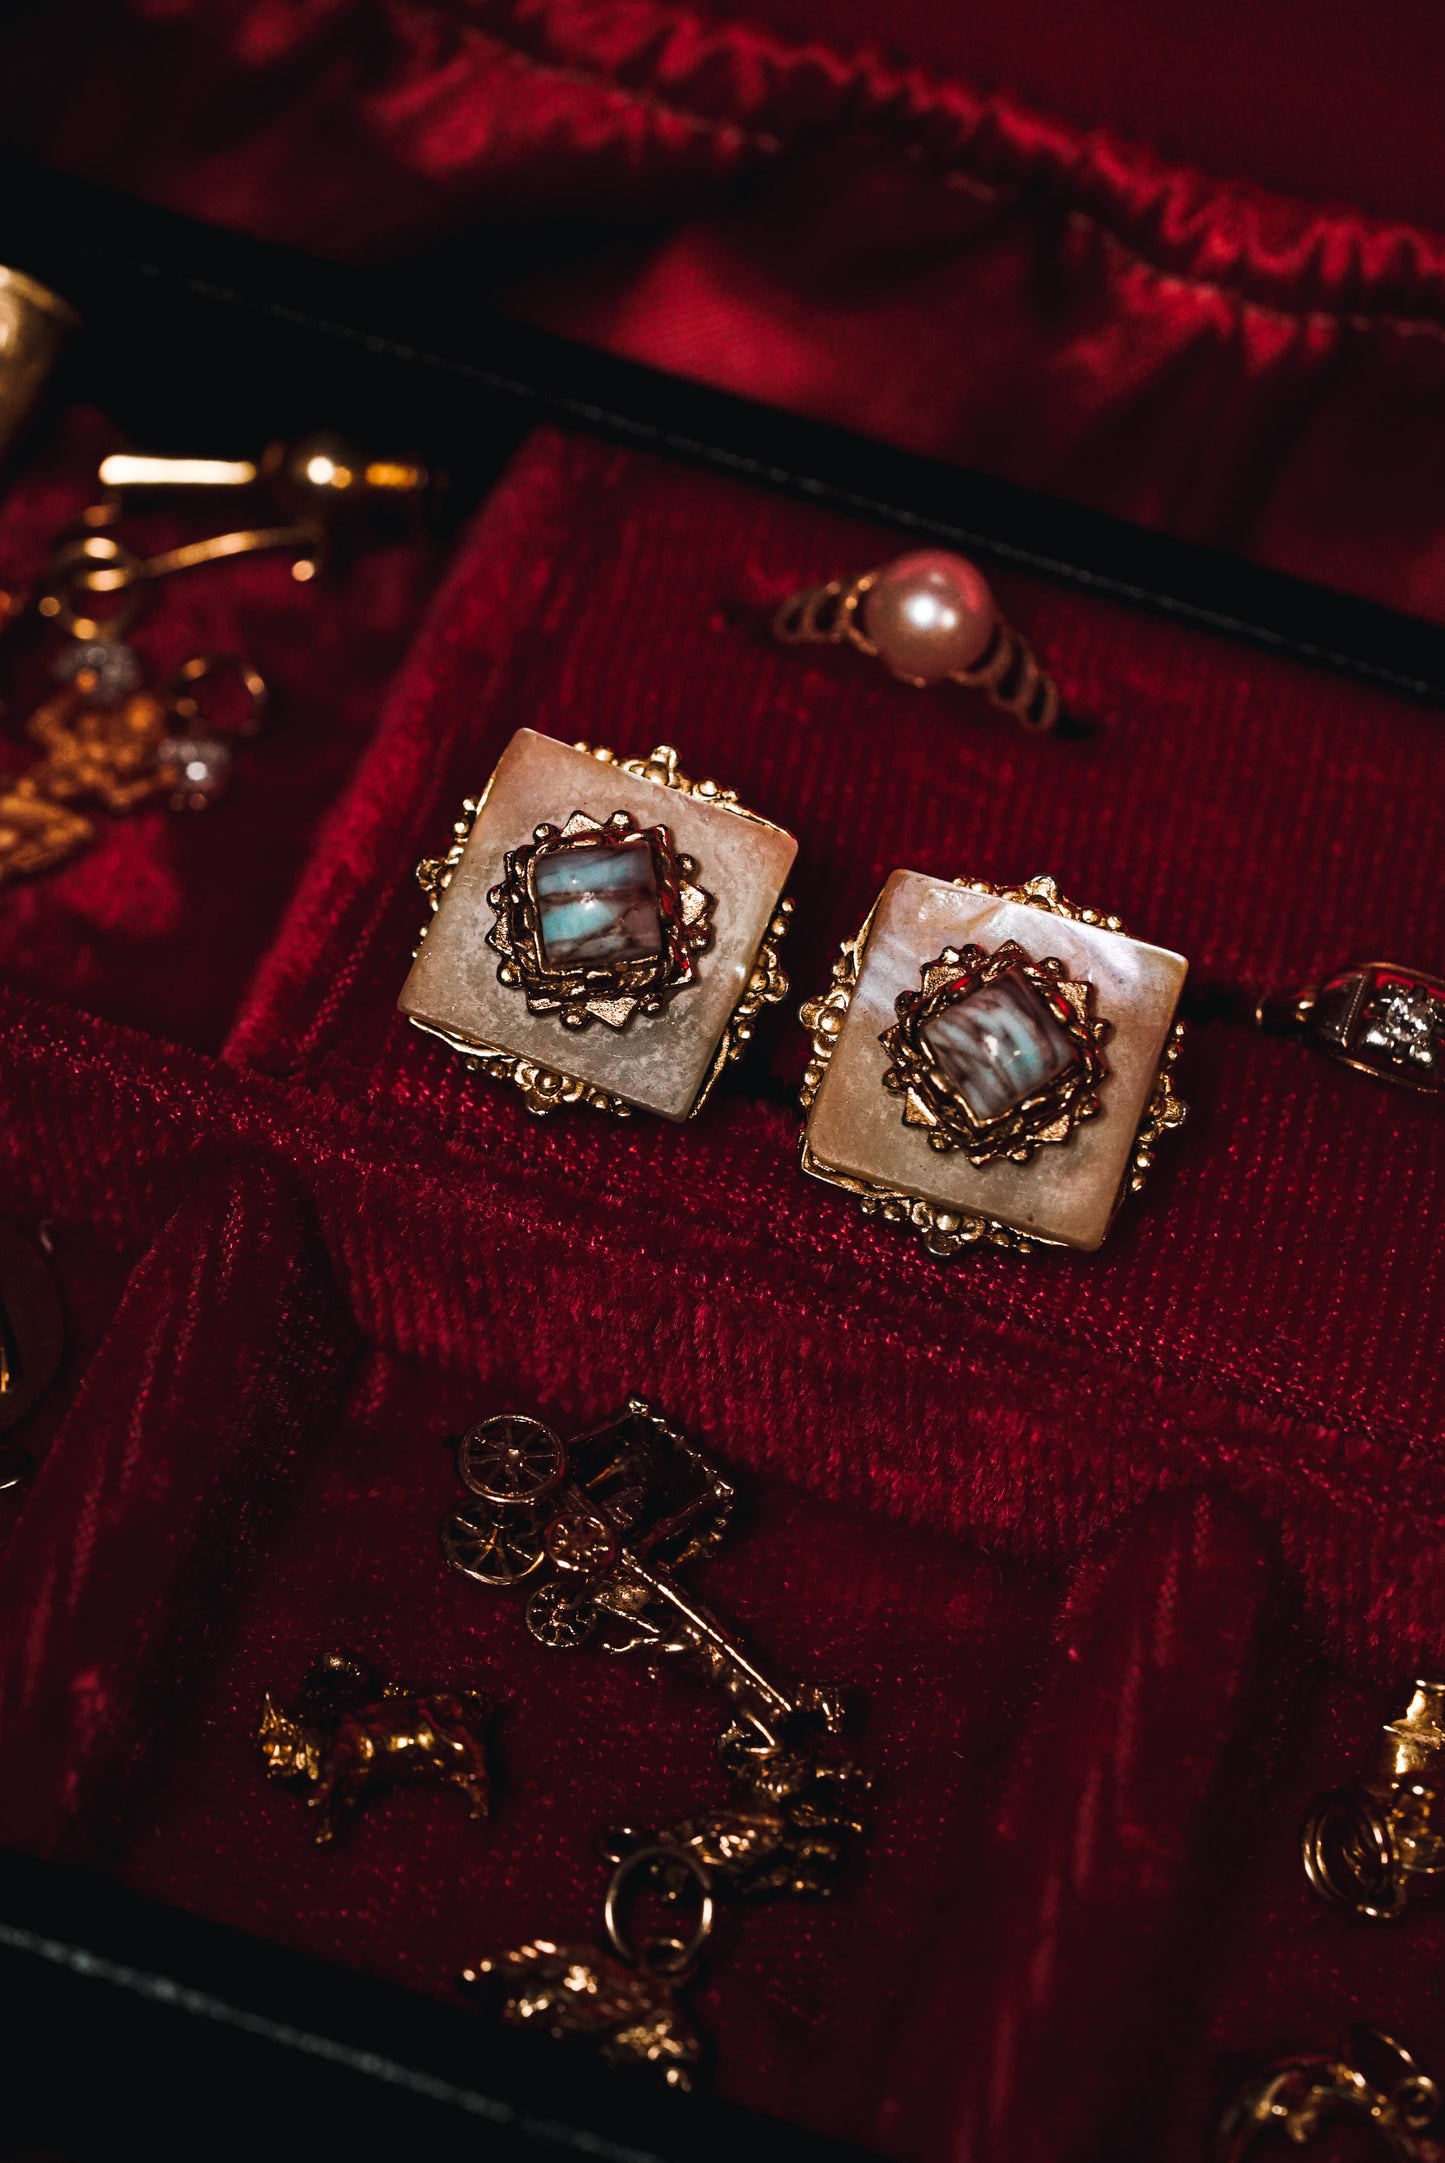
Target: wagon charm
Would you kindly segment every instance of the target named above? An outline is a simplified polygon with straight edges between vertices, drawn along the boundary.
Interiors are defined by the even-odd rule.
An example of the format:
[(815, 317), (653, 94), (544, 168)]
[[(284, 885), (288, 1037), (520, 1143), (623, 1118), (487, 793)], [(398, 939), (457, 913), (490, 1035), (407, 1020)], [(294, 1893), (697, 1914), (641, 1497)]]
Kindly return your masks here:
[(484, 1420), (459, 1438), (455, 1462), (468, 1498), (450, 1512), (441, 1532), (444, 1552), (452, 1567), (488, 1586), (530, 1585), (525, 1617), (530, 1634), (552, 1650), (571, 1650), (596, 1637), (606, 1653), (677, 1660), (724, 1694), (736, 1726), (758, 1747), (774, 1750), (803, 1730), (835, 1732), (843, 1712), (836, 1696), (814, 1686), (782, 1687), (770, 1679), (705, 1607), (680, 1587), (676, 1573), (716, 1548), (728, 1529), (735, 1491), (725, 1476), (641, 1399), (631, 1398), (621, 1414), (566, 1444), (529, 1416), (503, 1413)]
[(863, 1838), (870, 1778), (828, 1747), (845, 1717), (840, 1693), (813, 1685), (779, 1684), (680, 1581), (680, 1573), (718, 1547), (730, 1524), (735, 1489), (723, 1473), (641, 1399), (631, 1398), (621, 1414), (565, 1442), (533, 1417), (507, 1413), (486, 1418), (456, 1440), (456, 1466), (466, 1495), (444, 1520), (441, 1545), (452, 1568), (488, 1587), (521, 1589), (530, 1634), (549, 1650), (572, 1651), (594, 1640), (607, 1654), (678, 1666), (721, 1694), (728, 1715), (717, 1748), (731, 1794), (659, 1826), (611, 1828), (600, 1843), (612, 1871), (602, 1905), (607, 1948), (548, 1936), (479, 1961), (462, 1976), (465, 1988), (492, 1996), (505, 2022), (592, 2043), (610, 2065), (652, 2067), (673, 2087), (691, 2086), (703, 2049), (680, 1995), (694, 1979), (714, 1929), (715, 1897), (827, 1896), (839, 1889)]

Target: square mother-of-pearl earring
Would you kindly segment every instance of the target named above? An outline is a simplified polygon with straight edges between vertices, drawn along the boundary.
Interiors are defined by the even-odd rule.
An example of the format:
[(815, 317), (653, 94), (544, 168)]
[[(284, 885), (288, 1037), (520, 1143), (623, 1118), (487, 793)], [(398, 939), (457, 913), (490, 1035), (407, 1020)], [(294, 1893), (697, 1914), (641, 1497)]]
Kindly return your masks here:
[(860, 1197), (864, 1210), (913, 1228), (939, 1257), (988, 1243), (1024, 1252), (1043, 1244), (1090, 1251), (1102, 1244), (1124, 1193), (1142, 1186), (1158, 1136), (1186, 1116), (1169, 1074), (1183, 1030), (1175, 1018), (1188, 966), (1183, 956), (1127, 937), (1117, 919), (1070, 906), (1047, 876), (1010, 889), (973, 881), (948, 882), (901, 870), (892, 874), (857, 937), (844, 943), (829, 992), (801, 1009), (815, 1048), (804, 1081), (803, 1169)]
[(731, 791), (685, 777), (670, 746), (632, 761), (523, 729), (512, 738), (480, 798), (466, 803), (449, 853), (417, 867), (434, 912), (400, 996), (399, 1009), (418, 1027), (462, 1053), (476, 1069), (516, 1084), (534, 1113), (579, 1101), (619, 1115), (640, 1109), (679, 1122), (699, 1110), (725, 1065), (744, 1052), (760, 1009), (787, 996), (777, 952), (793, 904), (780, 898), (798, 846), (791, 835), (744, 809)]

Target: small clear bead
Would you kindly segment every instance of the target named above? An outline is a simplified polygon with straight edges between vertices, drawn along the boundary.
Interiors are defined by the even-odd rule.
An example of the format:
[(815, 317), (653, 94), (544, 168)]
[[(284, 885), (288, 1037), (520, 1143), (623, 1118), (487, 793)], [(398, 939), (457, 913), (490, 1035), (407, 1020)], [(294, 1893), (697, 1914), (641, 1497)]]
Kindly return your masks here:
[(74, 641), (57, 657), (52, 672), (58, 681), (71, 682), (81, 671), (92, 671), (97, 679), (93, 696), (103, 706), (117, 705), (140, 687), (141, 667), (136, 653), (130, 646), (119, 640)]
[(219, 737), (199, 736), (173, 736), (163, 740), (157, 753), (160, 765), (174, 770), (177, 800), (191, 809), (205, 808), (222, 793), (228, 781), (233, 762), (233, 754), (229, 744)]

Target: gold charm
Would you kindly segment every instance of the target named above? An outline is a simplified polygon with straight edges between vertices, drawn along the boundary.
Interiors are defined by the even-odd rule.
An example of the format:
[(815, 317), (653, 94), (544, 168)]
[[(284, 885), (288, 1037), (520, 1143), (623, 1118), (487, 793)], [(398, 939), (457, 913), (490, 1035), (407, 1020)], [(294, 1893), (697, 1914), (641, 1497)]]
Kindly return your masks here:
[(1282, 2058), (1249, 2075), (1228, 2104), (1218, 2127), (1215, 2145), (1216, 2163), (1245, 2163), (1265, 2134), (1284, 2134), (1293, 2145), (1306, 2146), (1334, 2125), (1356, 2125), (1377, 2135), (1381, 2152), (1407, 2163), (1443, 2163), (1445, 2146), (1428, 2132), (1439, 2116), (1441, 2097), (1438, 2083), (1420, 2071), (1408, 2049), (1383, 2032), (1359, 2025), (1352, 2027), (1338, 2052)]
[(799, 1730), (836, 1732), (843, 1718), (837, 1695), (815, 1686), (783, 1687), (771, 1681), (709, 1612), (680, 1587), (675, 1573), (715, 1549), (726, 1534), (735, 1498), (733, 1487), (717, 1468), (641, 1400), (633, 1397), (620, 1415), (564, 1444), (550, 1429), (523, 1415), (497, 1414), (462, 1435), (457, 1448), (458, 1474), (470, 1498), (448, 1514), (442, 1529), (443, 1551), (452, 1567), (488, 1586), (530, 1585), (525, 1621), (533, 1637), (552, 1650), (573, 1650), (597, 1634), (609, 1653), (681, 1662), (721, 1692), (730, 1708), (731, 1724), (764, 1750), (781, 1750)]
[(534, 1113), (580, 1102), (618, 1114), (640, 1109), (677, 1122), (698, 1112), (726, 1065), (746, 1050), (758, 1013), (787, 994), (777, 952), (792, 906), (780, 896), (797, 850), (794, 838), (740, 807), (732, 793), (687, 779), (670, 747), (634, 761), (522, 730), (512, 739), (481, 797), (467, 803), (447, 855), (423, 862), (417, 875), (434, 913), (398, 1002), (411, 1023), (462, 1054), (474, 1070), (515, 1083)]
[(723, 1734), (717, 1752), (735, 1787), (732, 1807), (705, 1809), (673, 1822), (653, 1835), (625, 1826), (605, 1835), (602, 1851), (617, 1864), (650, 1845), (685, 1852), (705, 1867), (709, 1877), (737, 1897), (830, 1897), (839, 1887), (866, 1831), (865, 1809), (872, 1780), (851, 1762), (820, 1759), (814, 1746), (763, 1745), (751, 1727), (735, 1721)]
[(463, 1987), (480, 1994), (491, 1984), (500, 1996), (499, 2015), (508, 2025), (544, 2032), (556, 2041), (577, 2038), (594, 2043), (603, 2062), (615, 2068), (651, 2067), (661, 2071), (668, 2085), (686, 2092), (703, 2055), (700, 2037), (667, 1978), (626, 1964), (592, 1946), (537, 1940), (481, 1961), (461, 1974)]
[(458, 1787), (468, 1799), (474, 1819), (488, 1815), (489, 1787), (483, 1737), (491, 1707), (473, 1692), (407, 1692), (398, 1685), (380, 1686), (376, 1675), (356, 1661), (334, 1652), (311, 1669), (296, 1706), (285, 1709), (268, 1692), (256, 1738), (269, 1776), (305, 1790), (307, 1807), (317, 1813), (316, 1843), (330, 1843), (343, 1817), (380, 1791), (397, 1785), (423, 1783)]
[[(482, 1961), (461, 1973), (462, 1988), (478, 1994), (495, 1994), (501, 2019), (511, 2026), (535, 2028), (557, 2040), (577, 2039), (593, 2044), (604, 2063), (616, 2068), (657, 2070), (669, 2086), (687, 2092), (703, 2059), (702, 2039), (676, 1993), (691, 1981), (714, 1927), (715, 1912), (709, 1873), (690, 1856), (658, 1846), (639, 1851), (615, 1868), (604, 1899), (604, 1925), (612, 1950), (540, 1939)], [(645, 1872), (666, 1901), (676, 1905), (689, 1879), (700, 1898), (698, 1919), (688, 1940), (670, 1933), (633, 1943), (627, 1934), (623, 1911), (630, 1890)]]
[(1143, 1185), (1158, 1136), (1186, 1116), (1170, 1074), (1182, 1032), (1174, 1017), (1188, 967), (1182, 956), (1131, 939), (1116, 919), (1070, 905), (1045, 876), (1013, 889), (896, 871), (855, 939), (844, 943), (830, 989), (800, 1012), (814, 1045), (802, 1092), (804, 1171), (857, 1196), (865, 1211), (914, 1230), (937, 1257), (988, 1244), (1026, 1253), (1039, 1244), (1090, 1250), (1101, 1245), (1124, 1194)]
[[(417, 503), (431, 485), (426, 470), (413, 462), (372, 459), (331, 434), (271, 446), (258, 463), (116, 453), (101, 462), (99, 478), (106, 492), (59, 541), (38, 587), (0, 591), (0, 636), (33, 615), (68, 637), (53, 672), (66, 687), (33, 714), (27, 731), (42, 753), (21, 775), (0, 784), (0, 882), (53, 869), (94, 839), (96, 810), (119, 815), (163, 799), (177, 809), (202, 809), (223, 792), (233, 760), (232, 735), (205, 722), (194, 694), (202, 681), (224, 670), (237, 674), (250, 704), (241, 734), (258, 727), (267, 692), (260, 674), (236, 657), (204, 655), (189, 661), (163, 694), (146, 691), (127, 634), (157, 588), (174, 575), (208, 564), (275, 548), (293, 552), (292, 574), (300, 582), (314, 577), (334, 539), (363, 528), (391, 506)], [(284, 522), (242, 527), (143, 557), (115, 532), (131, 493), (245, 494), (256, 489)], [(4, 335), (10, 274), (0, 268), (0, 434), (4, 424)]]
[(1364, 1784), (1322, 1795), (1310, 1809), (1302, 1833), (1303, 1862), (1311, 1885), (1324, 1898), (1371, 1920), (1391, 1919), (1402, 1912), (1411, 1894), (1435, 1892), (1445, 1883), (1445, 1682), (1419, 1679), (1403, 1717), (1388, 1724), (1374, 1776)]
[[(526, 1415), (496, 1414), (458, 1438), (456, 1467), (469, 1496), (443, 1523), (442, 1548), (451, 1566), (488, 1587), (527, 1587), (526, 1626), (549, 1649), (573, 1650), (595, 1637), (607, 1653), (681, 1666), (722, 1696), (728, 1715), (717, 1749), (733, 1791), (726, 1805), (707, 1804), (655, 1830), (615, 1828), (601, 1842), (613, 1870), (603, 1907), (610, 1952), (556, 1939), (537, 1940), (479, 1963), (463, 1977), (467, 1987), (500, 1990), (503, 2019), (593, 2041), (610, 2063), (660, 2066), (671, 2085), (688, 2086), (701, 2056), (696, 2032), (675, 1994), (691, 1980), (713, 1929), (715, 1891), (745, 1899), (777, 1896), (828, 1897), (838, 1890), (863, 1839), (870, 1779), (827, 1747), (843, 1723), (843, 1704), (834, 1690), (776, 1683), (702, 1604), (680, 1586), (676, 1573), (714, 1550), (728, 1529), (735, 1493), (723, 1473), (636, 1397), (618, 1416), (564, 1444), (552, 1430)], [(626, 1909), (646, 1897), (669, 1913), (691, 1898), (699, 1907), (691, 1934), (641, 1935), (627, 1923)]]
[(245, 733), (258, 725), (267, 690), (257, 672), (227, 656), (201, 656), (185, 664), (162, 697), (138, 688), (110, 697), (101, 666), (85, 665), (31, 716), (26, 732), (40, 754), (18, 777), (0, 789), (0, 883), (45, 871), (68, 860), (96, 836), (95, 810), (121, 816), (163, 799), (176, 809), (204, 809), (224, 790), (232, 759), (230, 738), (199, 722), (196, 686), (227, 669), (239, 675), (250, 706)]

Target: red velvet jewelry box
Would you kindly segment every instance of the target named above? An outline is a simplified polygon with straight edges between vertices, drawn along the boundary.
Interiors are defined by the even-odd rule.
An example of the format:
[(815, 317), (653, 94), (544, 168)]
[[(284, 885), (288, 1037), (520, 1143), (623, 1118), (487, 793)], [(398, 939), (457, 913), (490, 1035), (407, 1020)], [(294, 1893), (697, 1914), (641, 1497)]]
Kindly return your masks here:
[[(0, 584), (32, 574), (122, 433), (216, 456), (324, 422), (453, 464), (455, 522), (345, 559), (308, 587), (263, 556), (178, 579), (136, 635), (149, 666), (240, 648), (272, 682), (275, 711), (212, 812), (121, 819), (65, 870), (0, 891), (0, 1214), (48, 1249), (68, 1314), (63, 1375), (21, 1431), (38, 1470), (6, 1515), (0, 1630), (0, 1945), (31, 2062), (82, 2041), (141, 2108), (167, 2095), (179, 2144), (207, 2079), (262, 2117), (282, 2093), (343, 2127), (640, 2155), (847, 2143), (900, 2159), (1195, 2158), (1238, 2071), (1374, 2021), (1445, 2074), (1438, 1929), (1426, 1902), (1383, 1927), (1323, 1907), (1304, 1884), (1297, 1828), (1309, 1799), (1368, 1767), (1380, 1726), (1445, 1650), (1440, 1111), (1252, 1027), (1251, 999), (1373, 954), (1440, 968), (1445, 193), (1422, 100), (1441, 31), (1423, 9), (1383, 55), (1357, 9), (1219, 10), (1209, 45), (1127, 10), (968, 24), (917, 1), (880, 38), (871, 11), (774, 0), (705, 15), (671, 4), (67, 4), (14, 12), (0, 32), (0, 129), (16, 164), (0, 255), (68, 290), (91, 326), (0, 494)], [(721, 2100), (675, 2106), (499, 2037), (454, 1998), (463, 1965), (536, 1933), (596, 1930), (600, 1825), (690, 1805), (708, 1778), (715, 1719), (700, 1691), (532, 1645), (515, 1606), (445, 1572), (436, 1537), (455, 1484), (443, 1438), (492, 1409), (582, 1427), (639, 1392), (712, 1449), (748, 1491), (748, 1521), (705, 1572), (706, 1595), (791, 1672), (845, 1683), (877, 1790), (867, 1866), (835, 1902), (736, 1918), (697, 1996)], [(1098, 1256), (980, 1254), (947, 1266), (797, 1170), (803, 999), (897, 866), (1013, 882), (1037, 872), (1192, 962), (1182, 1129)], [(789, 997), (696, 1123), (531, 1115), (394, 1012), (425, 908), (413, 877), (520, 726), (641, 754), (662, 741), (799, 838)], [(400, 1677), (474, 1684), (500, 1701), (505, 1788), (485, 1828), (447, 1797), (396, 1795), (324, 1853), (258, 1764), (256, 1715), (334, 1644)], [(776, 647), (768, 617), (793, 588), (880, 562), (918, 534), (973, 533), (1003, 602), (1091, 733), (1035, 740), (964, 694), (914, 692), (852, 655)], [(31, 2086), (22, 2121), (74, 2139), (97, 2098)], [(552, 332), (597, 349), (594, 374), (560, 374)]]

